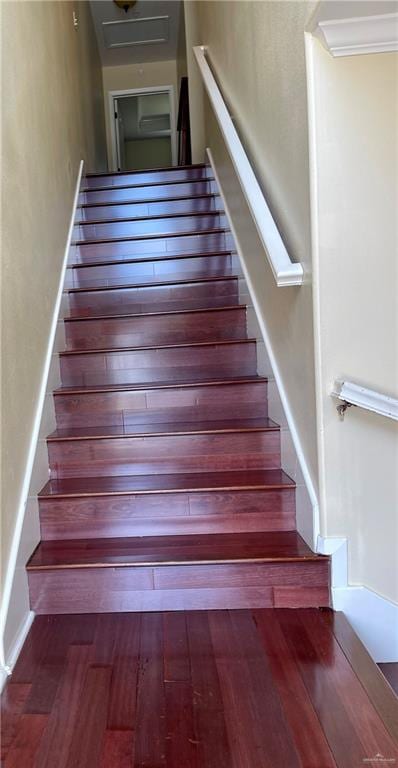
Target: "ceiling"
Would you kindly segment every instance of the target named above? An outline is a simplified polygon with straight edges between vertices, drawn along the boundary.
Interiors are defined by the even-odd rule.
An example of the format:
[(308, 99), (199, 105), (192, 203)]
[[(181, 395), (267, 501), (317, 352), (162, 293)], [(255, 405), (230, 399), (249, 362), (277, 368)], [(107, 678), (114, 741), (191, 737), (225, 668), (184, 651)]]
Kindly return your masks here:
[(181, 6), (180, 0), (138, 0), (135, 4), (127, 13), (122, 9), (118, 8), (112, 0), (90, 0), (91, 8), (98, 42), (99, 50), (103, 66), (112, 66), (175, 59), (177, 52), (177, 45)]

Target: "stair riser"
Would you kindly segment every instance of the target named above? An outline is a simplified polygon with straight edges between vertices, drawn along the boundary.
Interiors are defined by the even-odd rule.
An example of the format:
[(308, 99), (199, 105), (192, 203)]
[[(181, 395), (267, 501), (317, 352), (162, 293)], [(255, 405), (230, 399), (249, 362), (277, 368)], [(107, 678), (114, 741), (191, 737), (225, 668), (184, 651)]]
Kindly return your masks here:
[(223, 565), (199, 565), (149, 567), (77, 568), (29, 572), (29, 581), (32, 610), (39, 614), (52, 613), (89, 613), (104, 612), (221, 609), (232, 609), (254, 607), (316, 607), (329, 605), (328, 576), (328, 563), (301, 563)]
[(174, 235), (142, 239), (78, 245), (71, 248), (69, 262), (74, 264), (97, 261), (109, 261), (113, 259), (124, 259), (132, 257), (139, 258), (169, 258), (174, 255), (206, 252), (210, 253), (227, 250), (225, 233), (216, 232), (191, 235), (187, 234), (178, 236)]
[(255, 491), (221, 491), (201, 493), (175, 493), (121, 496), (87, 497), (53, 500), (40, 499), (40, 519), (42, 540), (51, 540), (117, 537), (173, 535), (255, 531), (286, 531), (295, 529), (295, 490), (290, 489)]
[(104, 220), (115, 220), (149, 216), (157, 216), (182, 213), (209, 212), (213, 212), (221, 207), (220, 198), (211, 196), (205, 197), (206, 196), (176, 200), (144, 203), (136, 203), (106, 206), (96, 206), (77, 209), (77, 221), (84, 222), (96, 222)]
[(200, 435), (150, 436), (146, 437), (55, 441), (48, 442), (49, 463), (52, 478), (118, 476), (127, 475), (172, 474), (184, 472), (205, 472), (227, 470), (280, 468), (280, 431), (265, 432), (239, 433)]
[(204, 167), (193, 167), (191, 168), (175, 168), (153, 171), (145, 171), (141, 173), (120, 173), (112, 175), (102, 175), (86, 177), (85, 182), (85, 189), (108, 188), (117, 188), (122, 186), (131, 184), (138, 185), (145, 184), (168, 183), (172, 181), (193, 180), (206, 178), (208, 170)]
[(87, 288), (132, 284), (137, 285), (143, 283), (168, 280), (176, 280), (213, 277), (222, 277), (231, 275), (232, 269), (232, 260), (230, 255), (218, 255), (210, 257), (197, 257), (162, 259), (155, 260), (151, 259), (138, 262), (83, 267), (68, 270), (66, 287)]
[(100, 205), (110, 203), (123, 203), (153, 200), (167, 200), (174, 197), (181, 197), (202, 194), (210, 194), (212, 191), (210, 182), (205, 180), (195, 181), (164, 185), (160, 184), (143, 187), (135, 187), (120, 189), (116, 188), (98, 191), (82, 192), (79, 198), (79, 205), (90, 204)]
[(256, 374), (256, 346), (254, 342), (246, 342), (240, 344), (210, 345), (152, 350), (141, 350), (118, 352), (68, 355), (60, 357), (62, 383), (67, 386), (142, 383), (149, 382), (202, 380), (243, 376), (251, 376)]
[(238, 280), (231, 280), (196, 283), (189, 283), (177, 285), (154, 286), (91, 292), (73, 293), (69, 295), (70, 316), (94, 316), (108, 314), (166, 311), (227, 306), (237, 305), (238, 301)]
[(75, 226), (73, 232), (73, 241), (87, 240), (88, 241), (101, 240), (109, 238), (116, 239), (118, 238), (157, 235), (161, 234), (165, 235), (177, 233), (189, 233), (193, 231), (208, 230), (225, 226), (226, 222), (225, 216), (216, 212), (193, 216), (169, 217), (157, 219), (96, 224), (81, 226)]
[(186, 422), (230, 419), (233, 412), (235, 419), (267, 417), (267, 384), (262, 382), (254, 384), (203, 386), (178, 389), (143, 390), (135, 392), (115, 392), (74, 395), (58, 395), (54, 398), (57, 424), (59, 428), (77, 428), (101, 426), (131, 426), (139, 424), (149, 424), (167, 422)]
[(65, 323), (67, 349), (100, 349), (114, 347), (118, 348), (135, 346), (156, 345), (237, 339), (246, 338), (246, 308), (233, 310), (222, 310), (214, 312), (183, 313), (166, 315), (126, 318), (92, 319)]

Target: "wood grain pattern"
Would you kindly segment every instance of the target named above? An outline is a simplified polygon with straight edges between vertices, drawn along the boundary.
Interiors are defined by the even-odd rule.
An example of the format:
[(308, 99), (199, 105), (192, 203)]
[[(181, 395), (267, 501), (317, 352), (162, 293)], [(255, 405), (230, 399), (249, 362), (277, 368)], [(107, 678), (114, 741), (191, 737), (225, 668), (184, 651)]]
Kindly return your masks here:
[(236, 277), (228, 278), (209, 278), (201, 281), (197, 280), (155, 285), (132, 286), (98, 289), (93, 291), (85, 290), (72, 291), (69, 296), (70, 317), (83, 316), (88, 317), (126, 312), (135, 313), (191, 309), (233, 305), (238, 303), (238, 282)]
[[(59, 354), (62, 386), (55, 394), (56, 429), (47, 439), (50, 479), (38, 496), (42, 540), (28, 564), (32, 606), (40, 613), (69, 614), (227, 608), (329, 605), (329, 562), (308, 550), (295, 531), (295, 483), (281, 471), (280, 428), (267, 419), (267, 381), (257, 375), (256, 339), (248, 338), (245, 305), (239, 303), (239, 281), (229, 223), (205, 165), (89, 176), (80, 197), (67, 268), (66, 291), (71, 313), (64, 318), (66, 348)], [(186, 739), (193, 745), (194, 710), (189, 701), (188, 679), (168, 680), (165, 695), (173, 715), (166, 725), (167, 744), (153, 749), (133, 738), (141, 762), (173, 760), (196, 763), (201, 751), (191, 746), (182, 751), (175, 742), (175, 722), (186, 727)], [(64, 650), (69, 634), (65, 633), (63, 646), (54, 648), (53, 661), (32, 693), (32, 707), (46, 715), (52, 708), (52, 698), (41, 702), (41, 692), (48, 687), (66, 663)], [(87, 681), (89, 691), (106, 686), (106, 674), (100, 671)], [(116, 706), (114, 729), (127, 728), (132, 715), (119, 717)], [(107, 751), (126, 747), (107, 736)], [(76, 754), (74, 761), (91, 760), (91, 751), (81, 758)], [(93, 749), (97, 763), (104, 758)], [(104, 653), (109, 666), (112, 655)]]
[(246, 307), (235, 306), (230, 307), (198, 309), (140, 314), (116, 315), (112, 317), (68, 318), (65, 322), (66, 340), (67, 348), (71, 350), (117, 347), (148, 346), (156, 344), (162, 346), (167, 344), (225, 340), (246, 338)]
[(168, 385), (137, 388), (91, 390), (88, 388), (72, 391), (65, 388), (55, 391), (54, 401), (57, 423), (60, 429), (107, 427), (132, 427), (133, 425), (175, 423), (176, 429), (181, 422), (190, 422), (218, 420), (228, 420), (233, 412), (235, 420), (262, 418), (267, 417), (267, 381), (259, 376), (253, 380), (238, 379), (221, 382), (193, 382), (179, 386), (172, 383)]
[(187, 181), (185, 180), (172, 182), (167, 184), (133, 185), (119, 188), (115, 187), (102, 190), (89, 190), (81, 193), (79, 200), (79, 204), (86, 207), (145, 201), (151, 202), (179, 198), (184, 198), (197, 195), (211, 193), (211, 183), (210, 179), (199, 179)]
[[(280, 768), (292, 767), (341, 768), (364, 764), (379, 754), (392, 765), (398, 758), (397, 748), (370, 694), (374, 681), (390, 702), (385, 712), (391, 723), (397, 719), (398, 699), (389, 699), (391, 689), (375, 665), (366, 667), (368, 689), (364, 688), (354, 669), (363, 655), (351, 627), (344, 626), (345, 645), (351, 649), (348, 659), (334, 632), (340, 616), (329, 611), (266, 609), (258, 610), (105, 615), (66, 618), (73, 622), (86, 621), (85, 627), (75, 622), (75, 638), (83, 629), (91, 643), (74, 646), (71, 633), (64, 666), (58, 677), (58, 691), (49, 714), (25, 713), (23, 702), (35, 679), (43, 678), (41, 667), (50, 663), (51, 646), (59, 644), (62, 625), (51, 623), (50, 641), (44, 654), (30, 669), (24, 691), (11, 677), (2, 696), (2, 727), (9, 736), (2, 739), (4, 768), (55, 766), (65, 768), (96, 766), (103, 768), (132, 768), (156, 766), (167, 768)], [(32, 657), (47, 617), (37, 617), (27, 639), (25, 656)], [(26, 659), (20, 658), (15, 669), (15, 678), (27, 675)], [(20, 702), (10, 711), (9, 701)]]
[(114, 221), (122, 219), (130, 219), (147, 216), (161, 216), (167, 214), (179, 213), (210, 212), (218, 209), (219, 201), (215, 195), (210, 193), (197, 194), (184, 197), (180, 195), (173, 198), (169, 198), (165, 200), (153, 201), (149, 199), (139, 202), (108, 205), (94, 205), (79, 207), (77, 213), (77, 220), (79, 224), (94, 223), (105, 221)]

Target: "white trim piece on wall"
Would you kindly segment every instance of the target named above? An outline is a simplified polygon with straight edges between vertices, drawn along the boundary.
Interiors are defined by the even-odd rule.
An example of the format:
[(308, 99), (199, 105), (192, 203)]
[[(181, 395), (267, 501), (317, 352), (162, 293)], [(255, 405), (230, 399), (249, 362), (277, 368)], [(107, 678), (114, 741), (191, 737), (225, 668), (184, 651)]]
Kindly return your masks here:
[(361, 16), (353, 18), (342, 18), (323, 20), (318, 21), (314, 32), (324, 44), (333, 57), (337, 57), (398, 51), (398, 13), (388, 13), (368, 16)]
[(150, 86), (142, 88), (122, 89), (108, 91), (108, 101), (109, 119), (111, 138), (111, 166), (110, 171), (118, 172), (118, 155), (117, 144), (118, 144), (115, 126), (115, 114), (114, 99), (143, 94), (147, 94), (165, 92), (169, 92), (170, 110), (171, 142), (172, 158), (172, 165), (176, 167), (178, 154), (177, 147), (177, 130), (175, 100), (174, 85)]
[(365, 646), (376, 663), (389, 662), (398, 662), (398, 605), (379, 595), (363, 585), (348, 585), (348, 542), (346, 538), (323, 537), (319, 536), (317, 544), (317, 553), (331, 556), (331, 570), (332, 606), (334, 610), (343, 612), (354, 630)]
[(77, 176), (73, 203), (67, 238), (60, 274), (57, 293), (49, 331), (47, 347), (31, 436), (23, 481), (16, 516), (15, 526), (12, 539), (9, 559), (6, 572), (0, 611), (0, 676), (2, 680), (10, 673), (35, 615), (29, 610), (20, 624), (5, 658), (4, 637), (14, 578), (18, 559), (18, 555), (32, 477), (35, 466), (35, 459), (39, 443), (40, 429), (46, 397), (47, 385), (57, 333), (58, 322), (61, 308), (67, 263), (72, 237), (80, 190), (84, 162), (81, 159)]
[(214, 161), (211, 149), (207, 148), (206, 153), (215, 178), (223, 205), (235, 243), (244, 276), (267, 352), (272, 370), (292, 440), (312, 508), (312, 548), (315, 549), (318, 536), (320, 532), (319, 507), (317, 495), (306, 461), (284, 386), (275, 354), (273, 350), (267, 328), (258, 303), (255, 289), (246, 265), (244, 255), (241, 249), (233, 221), (229, 211), (229, 207), (225, 198), (220, 180)]

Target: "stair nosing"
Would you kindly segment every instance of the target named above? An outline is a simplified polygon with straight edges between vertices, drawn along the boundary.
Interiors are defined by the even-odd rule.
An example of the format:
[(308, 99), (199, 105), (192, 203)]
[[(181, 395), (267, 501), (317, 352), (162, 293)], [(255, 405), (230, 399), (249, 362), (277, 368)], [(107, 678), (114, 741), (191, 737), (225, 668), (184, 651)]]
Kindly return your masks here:
[(282, 482), (254, 483), (239, 484), (231, 482), (218, 486), (207, 485), (199, 488), (188, 484), (184, 487), (173, 488), (127, 489), (118, 490), (76, 491), (57, 493), (45, 493), (44, 491), (48, 483), (41, 490), (38, 494), (38, 499), (54, 500), (72, 498), (89, 498), (93, 497), (151, 495), (185, 493), (201, 493), (238, 492), (252, 491), (257, 492), (261, 490), (265, 491), (280, 490), (295, 490), (296, 484), (294, 480), (285, 472), (287, 480)]
[[(87, 203), (81, 203), (77, 205), (78, 209), (86, 208), (131, 205), (141, 205), (166, 202), (165, 203), (182, 201), (183, 200), (193, 200), (206, 198), (215, 198), (220, 196), (217, 193), (211, 192), (201, 193), (197, 194), (176, 196), (163, 198), (146, 198), (141, 200), (119, 201), (115, 201)], [(82, 222), (76, 222), (77, 224)]]
[(200, 235), (217, 234), (225, 233), (231, 231), (225, 227), (216, 227), (202, 230), (192, 230), (181, 232), (173, 232), (153, 233), (130, 236), (125, 236), (113, 238), (102, 238), (91, 240), (91, 239), (72, 241), (70, 245), (78, 247), (86, 245), (94, 245), (120, 242), (124, 242), (149, 240), (170, 238), (177, 237), (188, 237)]
[(256, 338), (248, 338), (246, 339), (239, 339), (211, 341), (189, 342), (174, 344), (127, 347), (95, 348), (91, 348), (80, 350), (64, 350), (58, 353), (61, 356), (88, 354), (113, 353), (119, 353), (129, 351), (144, 351), (177, 348), (182, 348), (195, 346), (215, 346), (231, 344), (256, 343)]
[(156, 312), (129, 313), (102, 315), (78, 316), (68, 316), (64, 318), (64, 322), (80, 322), (127, 318), (137, 318), (154, 317), (170, 315), (187, 314), (214, 312), (243, 310), (247, 310), (247, 305), (241, 304), (236, 305), (229, 305), (218, 307), (180, 309), (172, 310), (164, 310)]
[(80, 190), (80, 193), (88, 193), (100, 191), (118, 190), (136, 188), (144, 188), (156, 186), (169, 186), (175, 184), (206, 182), (215, 181), (215, 177), (211, 176), (205, 176), (197, 178), (189, 179), (190, 178), (169, 180), (161, 180), (150, 182), (146, 182), (138, 184), (116, 185), (96, 187), (90, 188), (85, 187)]
[(125, 562), (121, 563), (113, 562), (106, 563), (102, 562), (94, 563), (64, 563), (48, 565), (31, 565), (28, 563), (26, 567), (28, 571), (61, 570), (102, 568), (121, 568), (132, 567), (137, 568), (181, 566), (241, 564), (250, 563), (274, 563), (299, 562), (322, 562), (330, 560), (329, 555), (321, 555), (314, 553), (294, 556), (283, 555), (279, 556), (265, 556), (242, 558), (231, 558), (179, 560), (159, 561), (155, 559), (139, 562)]
[(191, 164), (163, 166), (154, 168), (125, 170), (92, 172), (85, 174), (85, 178), (94, 178), (110, 176), (135, 175), (147, 173), (172, 172), (183, 170), (190, 170), (196, 168), (206, 168), (208, 163), (193, 163)]
[(171, 254), (165, 254), (158, 258), (154, 257), (149, 254), (149, 258), (145, 257), (117, 259), (111, 260), (109, 258), (104, 260), (83, 262), (72, 262), (67, 264), (67, 268), (77, 269), (81, 268), (101, 266), (106, 266), (122, 264), (137, 263), (142, 263), (155, 261), (160, 263), (165, 261), (194, 258), (199, 258), (225, 256), (232, 255), (233, 251), (225, 249), (220, 251), (199, 252)]
[(64, 293), (77, 293), (104, 292), (114, 290), (129, 290), (150, 287), (167, 286), (202, 283), (238, 280), (238, 275), (226, 275), (224, 276), (212, 276), (199, 278), (181, 279), (158, 282), (151, 281), (143, 283), (121, 284), (102, 286), (98, 286), (90, 288), (69, 288), (65, 289)]
[(210, 215), (225, 215), (225, 211), (220, 209), (215, 209), (217, 210), (182, 212), (174, 212), (159, 214), (145, 215), (133, 217), (106, 219), (95, 221), (85, 221), (83, 220), (75, 222), (74, 227), (86, 226), (93, 226), (123, 223), (128, 222), (148, 221), (165, 219), (168, 218), (179, 218)]
[(154, 383), (144, 384), (140, 384), (136, 387), (128, 384), (124, 385), (109, 385), (105, 388), (100, 385), (97, 388), (93, 387), (70, 388), (66, 387), (61, 387), (53, 391), (53, 396), (73, 396), (73, 394), (94, 394), (99, 393), (132, 391), (137, 392), (144, 391), (148, 389), (169, 389), (189, 387), (198, 387), (226, 385), (230, 386), (234, 385), (268, 383), (268, 378), (260, 376), (252, 379), (248, 378), (236, 379), (216, 380), (176, 383), (168, 383), (158, 384)]
[(266, 426), (237, 426), (226, 428), (193, 429), (189, 430), (185, 429), (178, 431), (162, 430), (150, 432), (134, 432), (122, 434), (109, 434), (87, 435), (68, 435), (60, 436), (56, 435), (56, 431), (47, 436), (46, 442), (65, 442), (80, 441), (128, 439), (158, 437), (172, 437), (221, 434), (255, 433), (262, 432), (280, 432), (280, 425), (268, 419), (271, 423)]

